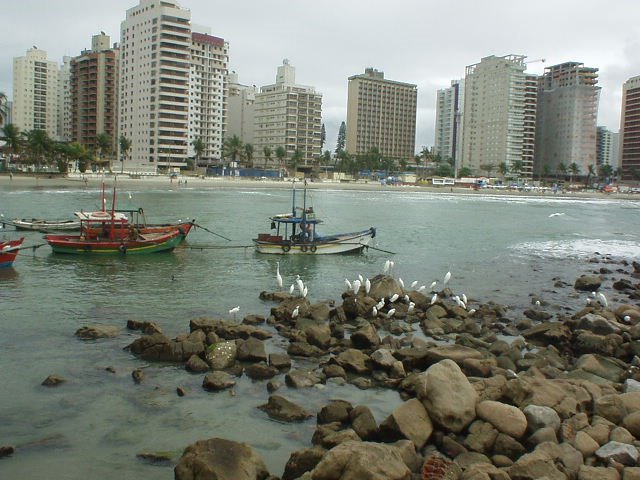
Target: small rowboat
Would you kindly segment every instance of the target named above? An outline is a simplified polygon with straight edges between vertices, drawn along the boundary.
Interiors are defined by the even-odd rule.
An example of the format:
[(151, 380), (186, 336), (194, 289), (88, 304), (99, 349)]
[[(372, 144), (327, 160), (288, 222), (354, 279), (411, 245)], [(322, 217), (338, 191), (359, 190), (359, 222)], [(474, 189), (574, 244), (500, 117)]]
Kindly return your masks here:
[(4, 241), (0, 241), (0, 268), (6, 268), (12, 266), (17, 255), (20, 249), (23, 242), (24, 238), (21, 238), (17, 240)]
[(61, 231), (76, 231), (80, 229), (80, 221), (71, 219), (69, 220), (50, 220), (34, 218), (29, 219), (14, 219), (3, 222), (6, 224), (14, 227), (18, 230), (27, 231), (35, 231), (45, 233)]

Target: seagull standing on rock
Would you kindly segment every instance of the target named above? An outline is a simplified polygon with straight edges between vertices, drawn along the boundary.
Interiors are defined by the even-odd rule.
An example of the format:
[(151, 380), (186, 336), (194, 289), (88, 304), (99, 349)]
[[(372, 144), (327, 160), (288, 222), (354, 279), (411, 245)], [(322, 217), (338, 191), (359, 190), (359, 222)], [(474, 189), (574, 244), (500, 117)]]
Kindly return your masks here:
[(239, 312), (240, 308), (241, 307), (237, 306), (229, 310), (229, 314), (233, 315), (233, 318), (235, 321), (236, 317), (236, 313)]
[(451, 273), (452, 272), (448, 271), (445, 276), (443, 282), (445, 286), (447, 285), (451, 278)]
[(431, 305), (435, 304), (438, 298), (438, 297), (437, 293), (433, 295), (431, 301)]

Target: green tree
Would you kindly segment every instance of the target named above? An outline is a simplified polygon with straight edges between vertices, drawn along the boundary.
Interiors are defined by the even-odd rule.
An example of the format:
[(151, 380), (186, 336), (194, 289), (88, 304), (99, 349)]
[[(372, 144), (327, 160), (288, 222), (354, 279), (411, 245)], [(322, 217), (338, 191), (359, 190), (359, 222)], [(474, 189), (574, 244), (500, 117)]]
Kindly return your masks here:
[(595, 166), (593, 165), (588, 165), (588, 170), (585, 182), (585, 186), (587, 189), (590, 185), (591, 176), (592, 178), (596, 173)]
[(544, 164), (543, 167), (543, 174), (545, 178), (548, 178), (550, 176), (551, 172), (551, 166), (550, 168), (549, 164)]
[[(104, 160), (104, 155), (110, 152), (111, 146), (111, 138), (105, 133), (100, 133), (95, 137), (97, 153), (101, 166), (103, 166)], [(108, 164), (108, 168), (111, 173), (111, 159), (109, 158)]]
[(297, 166), (301, 163), (303, 159), (303, 155), (301, 151), (300, 150), (296, 148), (293, 154), (291, 159), (291, 163), (293, 168), (294, 176), (297, 171)]
[(36, 129), (26, 132), (26, 148), (30, 155), (31, 160), (36, 166), (36, 172), (39, 172), (42, 163), (48, 163), (47, 156), (51, 149), (52, 143), (46, 131), (39, 129)]
[(509, 171), (509, 167), (507, 163), (503, 161), (504, 162), (499, 163), (498, 167), (498, 171), (503, 178), (504, 180), (504, 178)]
[(326, 124), (322, 123), (321, 130), (321, 135), (320, 139), (321, 143), (320, 148), (322, 150), (326, 141), (326, 134), (325, 125)]
[[(458, 172), (458, 178), (466, 177), (470, 177), (472, 174), (472, 172), (470, 168), (465, 166), (465, 167), (460, 168), (460, 169)], [(452, 169), (453, 171), (453, 167), (451, 167)]]
[(224, 157), (230, 160), (235, 163), (241, 158), (243, 151), (243, 145), (241, 139), (237, 135), (233, 135), (231, 138), (227, 138), (224, 142), (223, 151)]
[(568, 170), (566, 165), (562, 162), (557, 165), (557, 172), (561, 174), (563, 177), (566, 176)]
[(600, 174), (604, 179), (605, 183), (609, 183), (613, 174), (614, 170), (612, 166), (609, 164), (604, 164), (600, 166)]
[(511, 168), (511, 172), (518, 176), (520, 175), (524, 166), (524, 162), (521, 160), (516, 160), (512, 163)]
[(254, 148), (252, 144), (248, 143), (246, 143), (243, 147), (244, 156), (246, 160), (247, 164), (248, 167), (253, 168), (253, 161)]
[(282, 169), (284, 160), (285, 160), (286, 156), (286, 151), (284, 147), (282, 146), (278, 146), (275, 151), (275, 155), (278, 160), (279, 164), (279, 169)]
[(321, 159), (325, 166), (329, 164), (331, 160), (331, 153), (329, 150), (325, 150), (322, 155), (321, 158)]
[(265, 168), (269, 162), (270, 164), (271, 157), (273, 153), (271, 148), (269, 146), (265, 146), (263, 149), (263, 153), (265, 158)]
[(494, 169), (495, 169), (495, 165), (491, 163), (487, 164), (482, 164), (479, 166), (481, 170), (485, 171), (487, 175), (487, 177), (491, 177), (491, 174)]
[(2, 126), (2, 135), (1, 140), (5, 142), (5, 149), (8, 149), (10, 162), (12, 161), (14, 156), (18, 153), (21, 147), (21, 137), (19, 129), (15, 124), (9, 123)]
[(345, 149), (346, 137), (346, 124), (343, 120), (339, 128), (335, 153), (337, 154), (341, 151)]
[(446, 163), (440, 163), (436, 169), (435, 168), (434, 174), (435, 176), (444, 177), (453, 177), (454, 175), (454, 170), (452, 166), (445, 162)]
[(194, 149), (194, 155), (193, 170), (195, 174), (198, 166), (205, 148), (205, 145), (202, 139), (199, 137), (193, 140), (192, 145)]
[(121, 160), (121, 173), (125, 172), (124, 171), (124, 162), (128, 156), (128, 153), (132, 145), (132, 141), (123, 135), (119, 136), (119, 144), (121, 157), (120, 162)]
[(570, 179), (569, 181), (571, 185), (573, 178), (573, 177), (578, 175), (580, 172), (580, 167), (576, 162), (572, 162), (569, 166), (568, 169), (570, 173)]

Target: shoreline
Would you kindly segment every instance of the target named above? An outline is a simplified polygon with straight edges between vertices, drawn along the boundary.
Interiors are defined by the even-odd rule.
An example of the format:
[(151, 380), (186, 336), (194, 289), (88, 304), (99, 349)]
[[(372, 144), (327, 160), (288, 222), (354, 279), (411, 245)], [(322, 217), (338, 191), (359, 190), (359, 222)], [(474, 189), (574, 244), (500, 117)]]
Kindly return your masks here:
[[(104, 176), (93, 174), (86, 175), (86, 184), (81, 176), (49, 177), (45, 174), (39, 176), (15, 174), (11, 177), (4, 173), (0, 177), (0, 188), (78, 188), (96, 188), (104, 182), (108, 185), (112, 184), (115, 178), (120, 185), (155, 188), (168, 185), (177, 188), (203, 189), (224, 188), (257, 188), (261, 189), (288, 188), (292, 182), (288, 180), (250, 179), (231, 177), (190, 177), (186, 176), (172, 179), (167, 176), (142, 176), (138, 178), (131, 178), (127, 175)], [(307, 184), (307, 189), (383, 191), (403, 191), (448, 194), (463, 194), (483, 196), (503, 196), (596, 199), (613, 199), (640, 200), (640, 195), (628, 193), (608, 193), (596, 191), (562, 191), (557, 193), (534, 191), (520, 191), (508, 189), (489, 189), (475, 190), (469, 187), (420, 185), (384, 185), (377, 182), (360, 181), (354, 182), (324, 181), (314, 181)]]

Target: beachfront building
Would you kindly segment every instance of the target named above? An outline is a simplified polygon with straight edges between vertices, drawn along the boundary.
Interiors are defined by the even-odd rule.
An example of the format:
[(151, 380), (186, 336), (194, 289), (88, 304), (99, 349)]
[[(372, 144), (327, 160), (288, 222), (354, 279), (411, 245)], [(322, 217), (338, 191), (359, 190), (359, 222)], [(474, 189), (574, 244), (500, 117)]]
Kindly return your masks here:
[(622, 180), (640, 181), (640, 76), (636, 76), (627, 80), (623, 85), (620, 131), (620, 156), (621, 160), (620, 167)]
[[(207, 29), (197, 26), (198, 32), (193, 31), (191, 35), (191, 62), (189, 78), (188, 157), (197, 162), (200, 167), (217, 162), (222, 158), (223, 140), (225, 133), (227, 117), (227, 107), (228, 89), (226, 79), (228, 71), (228, 42), (221, 38), (213, 36), (208, 32), (200, 33)], [(199, 139), (204, 147), (199, 159), (195, 158), (194, 142)]]
[(464, 96), (464, 80), (452, 80), (449, 88), (441, 89), (437, 91), (436, 105), (436, 116), (435, 135), (433, 153), (440, 156), (441, 159), (446, 161), (451, 159), (455, 166), (457, 155), (460, 150), (462, 138), (462, 127)]
[(46, 52), (34, 46), (26, 52), (26, 56), (13, 58), (13, 99), (12, 122), (23, 132), (34, 130), (44, 130), (50, 138), (56, 139), (58, 134), (58, 63), (48, 60)]
[(526, 178), (531, 176), (533, 139), (531, 134), (532, 120), (535, 116), (535, 98), (533, 98), (532, 79), (530, 75), (525, 74), (526, 64), (524, 55), (510, 55), (500, 57), (490, 56), (481, 59), (481, 62), (466, 67), (465, 78), (464, 111), (464, 123), (462, 147), (458, 168), (467, 167), (475, 174), (481, 174), (490, 165), (496, 172), (501, 164), (505, 164), (508, 170), (515, 175)]
[(98, 149), (96, 138), (100, 133), (108, 136), (111, 142), (110, 149), (111, 154), (117, 151), (117, 90), (118, 50), (117, 45), (111, 46), (111, 40), (109, 36), (102, 32), (92, 36), (91, 49), (83, 50), (80, 55), (71, 60), (71, 101), (72, 105), (71, 134), (71, 140), (85, 146), (90, 152)]
[(301, 155), (297, 166), (310, 164), (321, 155), (321, 116), (322, 94), (316, 91), (314, 87), (295, 84), (295, 68), (285, 59), (282, 65), (278, 67), (275, 84), (261, 87), (260, 92), (255, 94), (254, 113), (253, 143), (255, 159), (265, 161), (264, 147), (269, 147), (274, 154), (270, 158), (275, 161), (275, 152), (278, 147), (283, 147), (286, 152), (286, 161), (290, 163), (296, 151)]
[(568, 168), (573, 164), (577, 165), (579, 175), (587, 175), (590, 166), (595, 167), (597, 150), (596, 139), (597, 115), (600, 89), (597, 85), (598, 77), (598, 68), (585, 67), (583, 63), (575, 62), (567, 62), (545, 68), (543, 75), (538, 78), (538, 107), (536, 141), (535, 168), (537, 174), (548, 172), (555, 174)]
[(416, 117), (417, 109), (417, 85), (384, 79), (384, 72), (371, 68), (366, 68), (364, 74), (351, 76), (348, 80), (347, 124), (346, 137), (346, 151), (352, 155), (365, 154), (375, 148), (384, 157), (400, 161), (412, 162), (415, 154)]
[(598, 166), (609, 165), (614, 169), (619, 168), (619, 133), (613, 132), (602, 126), (597, 126), (597, 145), (596, 162)]
[(155, 172), (173, 167), (186, 168), (188, 152), (188, 134), (189, 82), (191, 66), (191, 38), (190, 11), (181, 7), (174, 1), (141, 0), (138, 5), (127, 10), (125, 20), (121, 23), (120, 46), (118, 125), (118, 138), (122, 135), (131, 141), (131, 148), (127, 153), (124, 170), (138, 172)]
[(255, 109), (255, 98), (257, 91), (256, 85), (251, 86), (240, 84), (238, 75), (235, 71), (228, 74), (228, 89), (229, 93), (228, 102), (227, 129), (227, 137), (237, 136), (244, 144), (254, 144), (253, 132)]
[(69, 56), (64, 56), (63, 61), (58, 73), (58, 106), (57, 139), (60, 141), (67, 142), (71, 141), (72, 117), (71, 75), (71, 64), (72, 58)]

